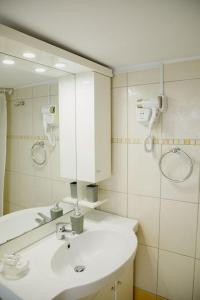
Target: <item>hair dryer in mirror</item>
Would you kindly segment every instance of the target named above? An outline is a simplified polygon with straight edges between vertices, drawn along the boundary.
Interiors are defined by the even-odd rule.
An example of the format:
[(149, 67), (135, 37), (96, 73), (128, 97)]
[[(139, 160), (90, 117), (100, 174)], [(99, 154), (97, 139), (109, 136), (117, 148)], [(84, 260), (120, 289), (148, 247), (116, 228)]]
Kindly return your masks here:
[(57, 116), (57, 109), (55, 105), (45, 105), (47, 106), (43, 106), (41, 110), (43, 121), (44, 132), (47, 137), (49, 145), (53, 147), (55, 146), (56, 142), (56, 137), (54, 132), (55, 126), (56, 128), (58, 123)]
[(139, 99), (137, 100), (136, 109), (136, 115), (137, 121), (148, 127), (148, 134), (144, 141), (144, 148), (146, 152), (152, 152), (153, 150), (153, 140), (152, 131), (157, 122), (158, 118), (159, 120), (160, 113), (168, 111), (167, 110), (167, 98), (164, 96), (158, 96), (154, 98), (143, 99)]

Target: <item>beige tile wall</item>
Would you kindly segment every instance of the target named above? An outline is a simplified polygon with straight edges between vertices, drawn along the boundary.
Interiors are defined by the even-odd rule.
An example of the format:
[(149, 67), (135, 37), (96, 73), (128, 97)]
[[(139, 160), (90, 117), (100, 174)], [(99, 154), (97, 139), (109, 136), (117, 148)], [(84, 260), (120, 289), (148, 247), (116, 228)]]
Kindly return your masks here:
[[(159, 95), (159, 70), (155, 69), (121, 74), (114, 76), (113, 83), (112, 116), (113, 123), (112, 134), (113, 139), (112, 156), (112, 162), (113, 176), (101, 184), (102, 192), (108, 194), (111, 200), (104, 205), (102, 209), (120, 215), (138, 219), (140, 223), (138, 235), (139, 245), (136, 261), (135, 284), (138, 289), (147, 291), (146, 295), (151, 295), (143, 299), (150, 299), (156, 294), (166, 299), (175, 300), (200, 300), (200, 228), (199, 187), (200, 147), (199, 143), (200, 133), (200, 60), (167, 65), (164, 67), (165, 87), (165, 92), (169, 102), (169, 107), (167, 113), (163, 114), (157, 127), (154, 132), (155, 137), (161, 140), (155, 147), (154, 153), (145, 153), (143, 148), (142, 141), (147, 133), (146, 128), (136, 122), (135, 113), (135, 107), (136, 99)], [(173, 147), (172, 143), (177, 144), (192, 157), (194, 165), (193, 175), (184, 183), (172, 183), (161, 176), (158, 166), (160, 155)], [(174, 176), (183, 176), (189, 167), (182, 157), (176, 157), (172, 155), (164, 163), (165, 171)]]
[[(57, 141), (56, 148), (52, 151), (47, 145), (47, 159), (48, 163), (43, 167), (38, 168), (31, 160), (31, 147), (35, 141), (41, 137), (43, 138), (44, 134), (42, 123), (41, 108), (42, 105), (48, 104), (48, 102), (58, 105), (58, 87), (56, 83), (52, 83), (50, 86), (50, 99), (48, 99), (48, 84), (24, 88), (15, 90), (13, 95), (8, 101), (8, 128), (7, 151), (6, 174), (5, 203), (5, 210), (11, 212), (19, 209), (40, 206), (49, 205), (65, 197), (69, 192), (69, 181), (62, 180), (59, 175), (59, 141)], [(23, 106), (15, 106), (15, 101), (23, 99), (26, 104)], [(59, 136), (57, 128), (56, 135)]]

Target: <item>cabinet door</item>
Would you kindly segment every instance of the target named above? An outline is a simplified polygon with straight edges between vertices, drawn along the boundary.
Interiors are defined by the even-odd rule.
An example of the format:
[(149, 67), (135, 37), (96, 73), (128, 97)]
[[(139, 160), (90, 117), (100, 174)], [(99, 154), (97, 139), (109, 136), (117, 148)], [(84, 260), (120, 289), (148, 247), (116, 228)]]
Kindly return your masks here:
[[(110, 285), (106, 287), (95, 295), (93, 299), (92, 297), (92, 300), (114, 300), (114, 290), (112, 289), (112, 285), (111, 287)], [(114, 287), (114, 282), (113, 285)]]
[(110, 286), (108, 286), (104, 288), (100, 291), (95, 294), (89, 296), (84, 298), (79, 299), (82, 300), (114, 300), (114, 292), (113, 288), (114, 287), (114, 283), (113, 283), (113, 287), (109, 285)]
[(133, 264), (130, 264), (127, 268), (122, 274), (117, 282), (117, 300), (133, 300)]
[(90, 72), (86, 73), (81, 73), (76, 75), (76, 115), (77, 159), (77, 180), (95, 183), (103, 180), (111, 176), (111, 95), (110, 78), (94, 72)]

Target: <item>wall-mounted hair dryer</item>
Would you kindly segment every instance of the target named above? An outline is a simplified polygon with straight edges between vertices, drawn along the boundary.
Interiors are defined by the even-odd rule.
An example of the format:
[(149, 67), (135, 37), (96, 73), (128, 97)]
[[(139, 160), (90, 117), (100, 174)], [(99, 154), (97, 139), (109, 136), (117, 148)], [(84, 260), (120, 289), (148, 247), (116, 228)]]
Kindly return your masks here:
[(159, 117), (161, 112), (166, 112), (167, 108), (167, 98), (164, 96), (158, 96), (154, 98), (143, 99), (139, 99), (137, 100), (136, 109), (136, 115), (137, 121), (148, 127), (148, 134), (144, 142), (144, 147), (146, 152), (152, 152), (153, 148), (153, 141), (152, 130), (156, 123)]
[(56, 143), (56, 138), (54, 132), (54, 128), (57, 127), (58, 123), (57, 109), (55, 105), (45, 105), (47, 106), (43, 106), (41, 110), (43, 121), (44, 132), (47, 137), (50, 146), (54, 147)]

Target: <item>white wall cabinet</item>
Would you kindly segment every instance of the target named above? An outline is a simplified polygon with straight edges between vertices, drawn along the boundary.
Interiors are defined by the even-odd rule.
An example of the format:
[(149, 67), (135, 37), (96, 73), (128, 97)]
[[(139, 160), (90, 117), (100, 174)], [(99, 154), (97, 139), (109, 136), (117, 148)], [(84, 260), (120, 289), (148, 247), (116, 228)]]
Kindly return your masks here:
[[(79, 73), (74, 76), (69, 75), (59, 81), (59, 101), (60, 123), (60, 169), (61, 177), (82, 181), (90, 182), (94, 183), (105, 179), (111, 176), (111, 93), (110, 78), (106, 76), (93, 72)], [(72, 82), (74, 80), (74, 86)]]

